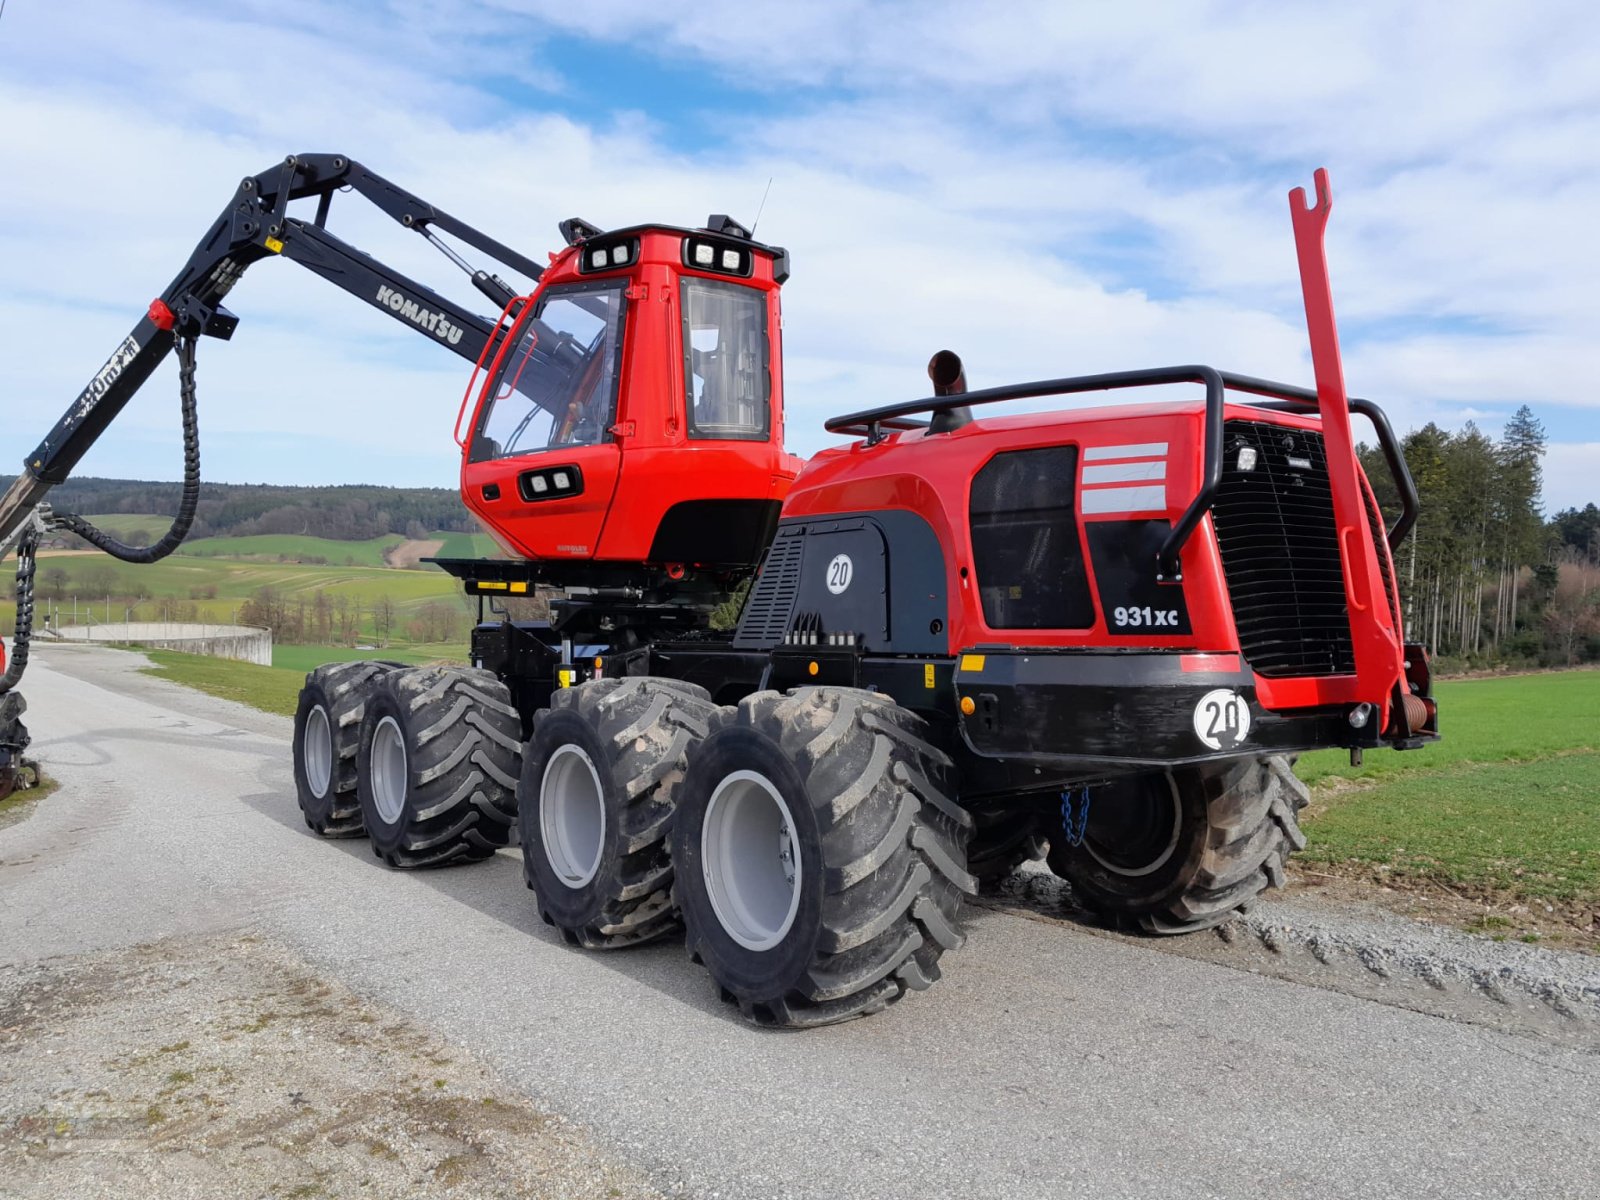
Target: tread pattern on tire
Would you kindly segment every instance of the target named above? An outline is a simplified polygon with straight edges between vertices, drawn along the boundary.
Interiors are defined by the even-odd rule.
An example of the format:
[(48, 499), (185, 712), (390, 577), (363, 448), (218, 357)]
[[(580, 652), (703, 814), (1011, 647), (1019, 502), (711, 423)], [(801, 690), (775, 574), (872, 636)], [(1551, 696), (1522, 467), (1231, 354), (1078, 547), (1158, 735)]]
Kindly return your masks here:
[(1219, 925), (1253, 902), (1264, 890), (1284, 886), (1288, 858), (1307, 844), (1297, 816), (1309, 801), (1309, 788), (1295, 775), (1290, 758), (1277, 754), (1253, 761), (1239, 777), (1207, 797), (1208, 831), (1199, 867), (1190, 885), (1161, 911), (1143, 915), (1139, 921), (1147, 932), (1166, 935), (1199, 931)]
[(395, 848), (375, 851), (393, 867), (412, 868), (486, 859), (508, 844), (516, 815), (515, 790), (520, 767), (520, 718), (506, 686), (490, 671), (460, 666), (426, 666), (393, 671), (380, 685), (387, 697), (404, 712), (408, 741), (406, 749), (414, 785), (407, 797), (409, 823)]
[[(568, 710), (578, 713), (598, 736), (607, 760), (596, 768), (610, 773), (612, 782), (625, 799), (620, 813), (608, 815), (608, 820), (619, 818), (623, 844), (617, 893), (608, 899), (596, 920), (576, 928), (559, 927), (567, 942), (596, 950), (636, 944), (676, 931), (682, 923), (672, 899), (673, 872), (668, 841), (676, 802), (675, 789), (683, 778), (690, 746), (706, 736), (720, 711), (703, 687), (677, 680), (655, 677), (602, 679), (555, 691), (550, 708), (535, 715), (536, 730), (550, 712)], [(548, 924), (557, 925), (541, 903), (540, 916)], [(530, 888), (535, 885), (525, 857), (524, 874)]]
[(1184, 840), (1177, 850), (1185, 865), (1179, 874), (1151, 893), (1141, 894), (1137, 883), (1116, 886), (1109, 896), (1097, 898), (1095, 892), (1106, 885), (1089, 859), (1087, 849), (1051, 848), (1050, 868), (1072, 885), (1075, 898), (1122, 926), (1158, 935), (1178, 935), (1210, 929), (1246, 910), (1265, 889), (1284, 885), (1287, 860), (1306, 844), (1297, 816), (1309, 800), (1309, 789), (1294, 775), (1292, 758), (1276, 754), (1177, 779), (1176, 787), (1188, 790), (1186, 804), (1199, 804), (1204, 816), (1186, 819)]
[[(766, 691), (744, 698), (732, 718), (774, 739), (798, 769), (821, 831), (825, 869), (822, 929), (817, 955), (800, 983), (782, 996), (761, 998), (724, 993), (754, 1023), (790, 1027), (820, 1026), (880, 1011), (912, 990), (924, 990), (940, 977), (939, 957), (964, 942), (959, 919), (962, 897), (976, 892), (977, 881), (966, 869), (966, 847), (974, 819), (953, 800), (951, 759), (929, 741), (926, 723), (881, 694), (848, 688), (806, 687), (787, 694)], [(691, 956), (702, 953), (691, 937)]]
[[(365, 832), (357, 790), (357, 756), (366, 702), (379, 679), (402, 665), (395, 662), (365, 660), (324, 664), (307, 674), (306, 686), (315, 684), (321, 688), (326, 702), (332, 739), (332, 768), (327, 816), (324, 820), (307, 809), (307, 795), (296, 795), (308, 824), (320, 836), (331, 838), (359, 837)], [(302, 731), (296, 729), (297, 746)]]

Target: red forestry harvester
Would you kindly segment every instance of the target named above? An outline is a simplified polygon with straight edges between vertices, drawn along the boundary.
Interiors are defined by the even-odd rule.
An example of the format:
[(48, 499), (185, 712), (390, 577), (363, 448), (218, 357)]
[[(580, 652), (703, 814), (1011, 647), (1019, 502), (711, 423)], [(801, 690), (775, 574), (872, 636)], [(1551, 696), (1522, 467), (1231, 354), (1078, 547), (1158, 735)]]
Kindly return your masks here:
[[(790, 257), (721, 215), (699, 228), (561, 226), (566, 246), (544, 268), (344, 158), (313, 154), (247, 179), (187, 264), (39, 447), (0, 503), (0, 544), (19, 548), (17, 643), (1, 687), (0, 770), (10, 776), (26, 742), (15, 684), (27, 659), (34, 550), (40, 530), (64, 526), (123, 558), (151, 561), (182, 541), (199, 495), (193, 364), (199, 336), (229, 337), (237, 321), (220, 303), (247, 265), (275, 255), (295, 260), (476, 364), (457, 422), (463, 501), (507, 551), (504, 559), (435, 559), (480, 600), (470, 666), (333, 663), (308, 675), (294, 728), (294, 777), (306, 824), (323, 836), (362, 836), (397, 869), (481, 860), (517, 839), (540, 916), (574, 945), (612, 949), (684, 929), (691, 952), (751, 1021), (794, 1027), (871, 1013), (938, 978), (940, 956), (961, 943), (961, 897), (1042, 852), (1084, 906), (1160, 934), (1202, 929), (1224, 920), (1282, 879), (1306, 793), (1291, 769), (1295, 754), (1322, 747), (1412, 749), (1438, 737), (1425, 651), (1404, 641), (1391, 553), (1415, 519), (1415, 493), (1381, 410), (1346, 396), (1321, 242), (1330, 200), (1322, 171), (1314, 205), (1290, 195), (1316, 376), (1314, 391), (1193, 365), (968, 390), (955, 354), (934, 355), (932, 397), (838, 416), (826, 427), (849, 440), (804, 464), (784, 452), (779, 300)], [(187, 456), (185, 497), (172, 532), (139, 550), (40, 504), (172, 348), (179, 350)], [(326, 230), (333, 192), (348, 186), (444, 249), (500, 311), (483, 318), (381, 265)], [(1199, 399), (996, 417), (993, 403), (1185, 384)], [(1404, 508), (1388, 532), (1351, 438), (1352, 412), (1372, 421)], [(442, 233), (538, 283), (529, 295), (464, 263)], [(549, 620), (514, 620), (500, 600), (551, 595)], [(713, 629), (710, 614), (749, 584), (735, 630)], [(310, 221), (287, 211), (300, 199), (318, 201)]]

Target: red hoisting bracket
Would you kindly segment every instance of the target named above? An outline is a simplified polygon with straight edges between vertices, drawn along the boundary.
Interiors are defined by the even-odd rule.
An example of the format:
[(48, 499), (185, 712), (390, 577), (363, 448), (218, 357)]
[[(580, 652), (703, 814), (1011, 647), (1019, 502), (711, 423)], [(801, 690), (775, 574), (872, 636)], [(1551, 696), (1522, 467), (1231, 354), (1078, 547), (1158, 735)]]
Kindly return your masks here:
[(1403, 677), (1403, 657), (1399, 638), (1376, 566), (1378, 554), (1387, 554), (1387, 546), (1375, 538), (1368, 520), (1356, 454), (1323, 238), (1332, 205), (1327, 169), (1321, 167), (1314, 172), (1316, 203), (1308, 206), (1304, 187), (1291, 190), (1289, 197), (1329, 478), (1349, 611), (1356, 672), (1363, 699), (1378, 706), (1385, 726), (1396, 681)]

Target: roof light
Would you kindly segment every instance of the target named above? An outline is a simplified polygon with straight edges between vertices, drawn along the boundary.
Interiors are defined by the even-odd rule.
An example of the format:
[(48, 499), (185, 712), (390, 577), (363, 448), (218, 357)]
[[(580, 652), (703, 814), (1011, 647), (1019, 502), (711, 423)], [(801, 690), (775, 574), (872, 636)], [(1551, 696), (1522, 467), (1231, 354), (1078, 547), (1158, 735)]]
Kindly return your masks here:
[(604, 248), (600, 248), (590, 252), (589, 258), (591, 268), (596, 269), (604, 268), (608, 263), (608, 250)]
[(702, 242), (694, 244), (693, 255), (695, 264), (708, 267), (713, 265), (715, 258), (715, 249), (711, 244)]
[(721, 265), (724, 270), (735, 271), (740, 268), (741, 255), (737, 250), (723, 249), (721, 256)]
[(554, 487), (558, 490), (566, 490), (570, 485), (570, 480), (568, 474), (564, 471), (555, 471), (551, 477), (551, 481)]
[(538, 493), (543, 493), (548, 490), (549, 484), (543, 475), (534, 475), (529, 478), (529, 484), (533, 492)]
[(630, 248), (626, 243), (615, 245), (612, 250), (612, 259), (614, 264), (619, 266), (624, 265), (629, 261), (630, 255)]

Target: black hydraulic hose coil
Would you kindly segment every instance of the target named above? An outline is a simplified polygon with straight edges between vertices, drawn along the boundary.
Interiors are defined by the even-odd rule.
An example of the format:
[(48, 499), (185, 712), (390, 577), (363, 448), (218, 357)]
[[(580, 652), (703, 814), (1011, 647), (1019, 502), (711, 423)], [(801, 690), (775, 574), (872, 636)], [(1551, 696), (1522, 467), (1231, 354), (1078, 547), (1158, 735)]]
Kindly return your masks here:
[[(77, 514), (52, 513), (48, 522), (54, 528), (66, 529), (120, 560), (135, 563), (152, 563), (166, 557), (182, 543), (191, 528), (200, 493), (200, 463), (195, 380), (195, 338), (180, 338), (177, 343), (184, 450), (184, 483), (178, 512), (166, 535), (148, 547), (135, 547), (119, 542)], [(14, 690), (28, 664), (34, 610), (33, 587), (39, 533), (32, 529), (19, 541), (16, 580), (16, 614), (10, 658), (0, 680), (0, 696)]]
[(77, 514), (53, 513), (52, 524), (73, 533), (114, 557), (126, 562), (146, 564), (161, 560), (174, 551), (185, 539), (191, 527), (200, 495), (200, 461), (194, 369), (195, 361), (195, 338), (180, 338), (177, 343), (184, 451), (184, 480), (178, 513), (166, 534), (156, 542), (146, 547), (137, 547), (121, 543)]
[(4, 673), (0, 677), (0, 695), (10, 692), (20, 681), (28, 663), (33, 613), (33, 584), (36, 562), (35, 555), (38, 539), (37, 530), (31, 530), (24, 535), (17, 548), (16, 589), (16, 610), (12, 648)]

